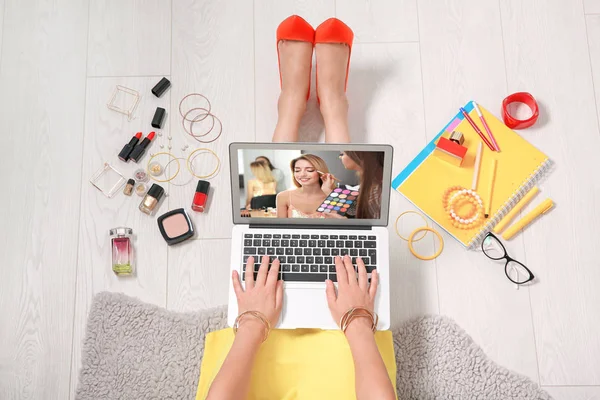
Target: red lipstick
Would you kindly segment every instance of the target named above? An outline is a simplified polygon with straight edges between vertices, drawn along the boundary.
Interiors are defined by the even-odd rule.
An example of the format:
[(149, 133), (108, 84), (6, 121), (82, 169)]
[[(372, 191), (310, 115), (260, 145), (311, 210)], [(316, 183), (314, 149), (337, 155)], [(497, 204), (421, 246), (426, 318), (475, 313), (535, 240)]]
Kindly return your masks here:
[(139, 132), (126, 144), (118, 155), (118, 158), (126, 163), (129, 159), (131, 154), (134, 149), (134, 148), (138, 143), (142, 136), (142, 132)]
[(155, 136), (155, 132), (153, 131), (154, 132), (150, 132), (148, 136), (141, 141), (143, 142), (140, 143), (134, 148), (129, 157), (132, 160), (137, 163), (144, 155), (148, 146), (149, 146)]

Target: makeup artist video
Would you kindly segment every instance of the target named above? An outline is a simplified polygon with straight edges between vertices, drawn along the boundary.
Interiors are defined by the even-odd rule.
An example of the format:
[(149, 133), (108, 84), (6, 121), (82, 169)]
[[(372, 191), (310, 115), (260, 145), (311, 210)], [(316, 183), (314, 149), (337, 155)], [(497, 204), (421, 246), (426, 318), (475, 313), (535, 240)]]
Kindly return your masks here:
[(354, 151), (308, 151), (272, 149), (267, 150), (253, 149), (238, 150), (238, 160), (240, 196), (240, 216), (251, 218), (299, 218), (376, 219), (381, 217), (381, 204), (384, 158), (384, 152)]

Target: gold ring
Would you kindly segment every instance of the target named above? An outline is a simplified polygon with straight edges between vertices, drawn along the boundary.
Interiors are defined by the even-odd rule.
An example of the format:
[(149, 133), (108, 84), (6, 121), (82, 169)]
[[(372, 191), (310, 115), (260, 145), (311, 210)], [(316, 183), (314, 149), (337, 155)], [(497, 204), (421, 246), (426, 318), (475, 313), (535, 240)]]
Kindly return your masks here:
[[(180, 164), (178, 159), (172, 154), (168, 152), (160, 152), (152, 155), (148, 161), (147, 167), (148, 175), (149, 177), (155, 181), (160, 183), (169, 182), (172, 180), (179, 174), (180, 170)], [(154, 157), (159, 156), (160, 155), (167, 155), (176, 160), (177, 162), (177, 167), (178, 167), (176, 172), (171, 178), (162, 180), (157, 179), (151, 174), (150, 173), (150, 164)]]
[[(207, 148), (198, 148), (191, 152), (188, 157), (186, 163), (186, 165), (190, 173), (194, 176), (199, 179), (206, 179), (211, 177), (216, 174), (220, 166), (220, 160), (217, 154), (213, 151)], [(210, 174), (206, 175), (198, 175), (194, 173), (191, 167), (191, 162), (190, 160), (193, 154), (194, 154), (199, 151), (206, 151), (210, 153), (216, 158), (217, 162), (217, 164), (215, 168)]]

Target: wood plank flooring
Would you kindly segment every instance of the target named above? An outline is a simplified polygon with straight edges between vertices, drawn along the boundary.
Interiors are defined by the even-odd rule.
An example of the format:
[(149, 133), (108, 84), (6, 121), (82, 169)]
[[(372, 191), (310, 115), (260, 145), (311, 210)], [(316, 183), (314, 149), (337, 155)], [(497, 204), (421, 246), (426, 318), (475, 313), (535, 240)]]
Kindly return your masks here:
[[(527, 376), (545, 387), (557, 399), (582, 400), (600, 399), (600, 310), (598, 241), (600, 182), (595, 176), (596, 149), (600, 146), (600, 4), (599, 0), (486, 0), (466, 2), (455, 0), (316, 0), (178, 0), (87, 1), (51, 0), (0, 0), (0, 135), (4, 151), (0, 163), (4, 178), (0, 198), (0, 252), (3, 271), (0, 281), (0, 399), (74, 398), (87, 314), (94, 294), (105, 290), (122, 292), (175, 311), (191, 311), (226, 303), (230, 278), (228, 269), (231, 228), (228, 146), (233, 141), (270, 141), (277, 118), (276, 107), (279, 90), (275, 33), (278, 23), (290, 14), (301, 14), (314, 26), (335, 15), (349, 24), (356, 34), (348, 87), (352, 141), (393, 144), (396, 174), (466, 101), (474, 99), (498, 115), (501, 100), (509, 93), (529, 90), (542, 104), (539, 124), (520, 133), (557, 162), (552, 174), (541, 184), (542, 196), (554, 199), (557, 208), (506, 245), (510, 254), (526, 263), (540, 278), (535, 285), (517, 290), (504, 278), (502, 268), (477, 252), (467, 252), (446, 234), (443, 255), (433, 262), (417, 261), (395, 234), (393, 222), (400, 212), (413, 208), (402, 196), (392, 192), (390, 222), (392, 309), (394, 326), (414, 317), (438, 312), (456, 320), (497, 363)], [(137, 131), (151, 132), (150, 121), (157, 107), (167, 108), (167, 119), (148, 152), (173, 151), (185, 173), (188, 153), (199, 146), (215, 151), (222, 160), (218, 175), (212, 179), (208, 212), (192, 215), (199, 234), (193, 242), (168, 248), (155, 226), (156, 220), (137, 211), (140, 196), (104, 198), (88, 180), (107, 161), (127, 177), (147, 162), (124, 164), (116, 158), (119, 150)], [(213, 143), (199, 144), (185, 133), (178, 108), (180, 100), (188, 93), (202, 93), (210, 99), (212, 112), (223, 122), (222, 137)], [(131, 279), (116, 278), (110, 269), (109, 228), (122, 225), (134, 228), (137, 275)], [(142, 97), (132, 120), (105, 107), (117, 84), (139, 91)], [(186, 181), (183, 176), (163, 185), (167, 193), (157, 213), (190, 205), (194, 185), (176, 186)], [(323, 140), (323, 124), (315, 97), (313, 69), (311, 97), (300, 129), (303, 140)], [(197, 174), (210, 172), (215, 161), (202, 153), (192, 165)], [(149, 90), (165, 75), (173, 86), (159, 99)], [(184, 108), (207, 106), (200, 98), (189, 98)], [(431, 240), (424, 240), (422, 246), (435, 246)]]

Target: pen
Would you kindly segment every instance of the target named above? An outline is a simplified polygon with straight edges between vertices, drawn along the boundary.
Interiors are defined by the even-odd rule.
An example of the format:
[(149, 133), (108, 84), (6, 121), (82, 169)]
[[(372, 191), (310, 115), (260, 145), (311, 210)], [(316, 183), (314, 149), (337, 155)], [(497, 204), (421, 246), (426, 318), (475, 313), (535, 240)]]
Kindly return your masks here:
[(495, 151), (495, 149), (485, 136), (482, 131), (481, 131), (470, 117), (464, 108), (461, 107), (460, 110), (463, 114), (465, 118), (479, 135), (483, 141), (490, 149), (490, 150)]
[(479, 117), (493, 145), (499, 153), (500, 149), (488, 125), (476, 102), (473, 102), (474, 108)]
[(551, 210), (553, 208), (554, 204), (552, 200), (548, 198), (521, 219), (507, 229), (502, 236), (506, 240), (510, 239), (521, 230), (535, 220), (535, 219)]

